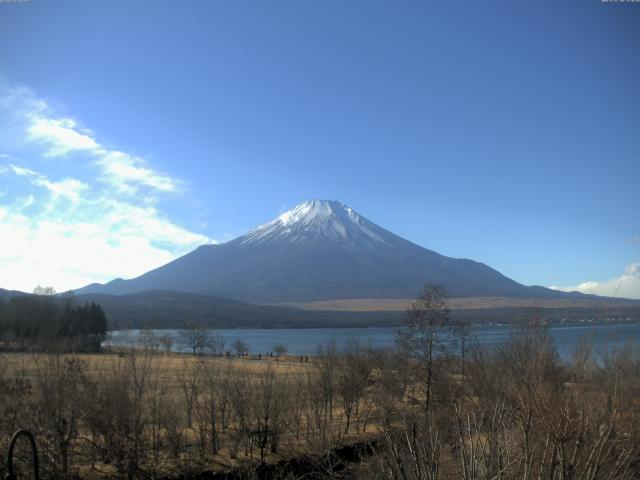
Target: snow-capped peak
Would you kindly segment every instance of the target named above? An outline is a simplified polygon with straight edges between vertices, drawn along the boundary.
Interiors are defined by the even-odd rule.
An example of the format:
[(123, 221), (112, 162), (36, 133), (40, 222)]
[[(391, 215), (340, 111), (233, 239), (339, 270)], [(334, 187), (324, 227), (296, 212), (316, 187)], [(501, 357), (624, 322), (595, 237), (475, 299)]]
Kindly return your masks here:
[(317, 217), (329, 217), (333, 212), (332, 203), (342, 206), (336, 202), (325, 201), (321, 200), (310, 200), (302, 203), (282, 214), (277, 218), (285, 227), (300, 221), (308, 222)]
[(337, 201), (319, 200), (311, 200), (302, 203), (283, 213), (274, 220), (251, 231), (239, 239), (243, 244), (252, 243), (259, 243), (272, 240), (291, 242), (297, 242), (307, 239), (324, 239), (366, 246), (388, 242), (382, 237), (389, 233), (372, 223), (349, 207)]

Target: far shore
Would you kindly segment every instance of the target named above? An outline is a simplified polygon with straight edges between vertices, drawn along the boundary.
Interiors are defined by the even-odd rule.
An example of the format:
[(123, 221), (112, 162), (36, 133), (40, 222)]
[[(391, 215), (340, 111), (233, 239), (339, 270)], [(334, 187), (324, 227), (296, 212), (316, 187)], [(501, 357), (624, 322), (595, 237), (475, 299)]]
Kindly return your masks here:
[[(623, 299), (595, 298), (587, 298), (581, 299), (577, 298), (547, 299), (497, 297), (455, 297), (448, 300), (449, 307), (453, 310), (468, 310), (502, 308), (604, 308), (627, 307), (640, 307), (640, 301)], [(309, 310), (332, 311), (374, 312), (387, 311), (406, 311), (415, 300), (410, 298), (351, 298), (349, 299), (337, 299), (306, 302), (270, 304), (274, 306), (285, 306)]]

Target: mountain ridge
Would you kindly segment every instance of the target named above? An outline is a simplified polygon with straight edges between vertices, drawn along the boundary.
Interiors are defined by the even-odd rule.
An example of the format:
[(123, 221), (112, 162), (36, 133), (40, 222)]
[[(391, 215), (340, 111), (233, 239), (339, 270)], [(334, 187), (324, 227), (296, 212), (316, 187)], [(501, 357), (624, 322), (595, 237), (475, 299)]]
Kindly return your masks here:
[(542, 287), (522, 285), (483, 263), (469, 259), (448, 257), (409, 241), (377, 225), (351, 208), (337, 201), (311, 200), (300, 204), (270, 221), (226, 243), (214, 245), (203, 245), (183, 256), (130, 280), (117, 279), (103, 285), (94, 284), (78, 289), (78, 293), (130, 294), (147, 290), (171, 290), (230, 298), (246, 302), (263, 304), (371, 297), (380, 298), (414, 298), (426, 282), (442, 283), (453, 297), (500, 296), (530, 298), (586, 298), (580, 293), (560, 292)]

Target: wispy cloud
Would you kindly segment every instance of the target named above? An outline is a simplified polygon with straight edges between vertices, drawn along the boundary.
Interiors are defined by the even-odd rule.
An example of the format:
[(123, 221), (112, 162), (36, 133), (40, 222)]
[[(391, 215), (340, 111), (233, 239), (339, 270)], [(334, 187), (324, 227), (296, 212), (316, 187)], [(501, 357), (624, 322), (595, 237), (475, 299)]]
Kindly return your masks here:
[[(131, 278), (168, 262), (201, 244), (214, 242), (209, 237), (179, 225), (160, 209), (162, 196), (179, 193), (184, 182), (154, 169), (143, 157), (122, 150), (105, 146), (94, 133), (69, 116), (58, 116), (47, 103), (25, 87), (12, 85), (0, 77), (0, 173), (4, 191), (0, 198), (0, 236), (3, 240), (3, 247), (0, 251), (0, 287), (30, 290), (37, 284), (53, 285), (58, 291), (79, 287), (92, 282), (104, 282), (117, 277)], [(64, 173), (66, 164), (73, 166)]]
[(89, 189), (88, 185), (74, 178), (65, 178), (57, 182), (52, 182), (46, 177), (32, 170), (14, 165), (9, 165), (9, 168), (17, 175), (28, 177), (33, 185), (44, 187), (47, 189), (56, 197), (60, 196), (69, 198), (73, 202), (79, 202), (81, 193)]
[(101, 179), (105, 182), (120, 190), (123, 193), (131, 194), (136, 192), (138, 186), (143, 185), (164, 192), (175, 192), (178, 188), (179, 182), (175, 179), (157, 172), (147, 166), (145, 160), (120, 151), (102, 151), (100, 157), (96, 163), (101, 166), (103, 174)]
[(568, 291), (577, 291), (588, 294), (592, 294), (611, 297), (640, 299), (640, 262), (635, 262), (628, 265), (621, 276), (603, 282), (595, 281), (587, 281), (574, 286), (562, 287), (555, 286), (549, 287), (557, 290)]
[(48, 149), (45, 153), (46, 156), (53, 157), (64, 156), (77, 151), (100, 151), (100, 146), (90, 135), (79, 132), (75, 121), (68, 118), (48, 118), (37, 115), (33, 115), (28, 128), (28, 140), (39, 142), (47, 145)]
[(90, 162), (102, 172), (98, 180), (112, 187), (117, 187), (121, 193), (133, 194), (144, 188), (166, 192), (174, 192), (179, 190), (180, 181), (155, 170), (140, 156), (109, 147), (98, 141), (91, 130), (81, 127), (74, 118), (56, 116), (50, 106), (27, 88), (14, 86), (8, 83), (6, 79), (0, 77), (0, 125), (5, 133), (0, 133), (0, 146), (6, 149), (16, 144), (42, 146), (41, 155), (46, 158), (55, 158), (76, 157), (83, 153), (82, 160)]
[(633, 237), (628, 241), (632, 244), (639, 245), (640, 245), (640, 235), (637, 236)]

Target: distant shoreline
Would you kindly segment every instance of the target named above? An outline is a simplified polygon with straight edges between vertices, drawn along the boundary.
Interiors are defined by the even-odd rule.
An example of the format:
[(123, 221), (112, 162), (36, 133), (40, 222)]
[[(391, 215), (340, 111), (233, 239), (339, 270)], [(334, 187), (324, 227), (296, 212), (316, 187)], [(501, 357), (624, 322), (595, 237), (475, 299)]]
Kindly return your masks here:
[[(640, 301), (629, 299), (621, 299), (617, 300), (605, 298), (598, 299), (588, 298), (580, 299), (574, 298), (552, 299), (520, 298), (514, 297), (453, 297), (448, 300), (449, 307), (453, 310), (477, 310), (497, 308), (596, 308), (603, 309), (607, 308), (634, 307), (640, 308)], [(286, 303), (269, 304), (269, 306), (293, 307), (304, 310), (323, 311), (368, 312), (380, 312), (403, 311), (410, 307), (415, 299), (407, 298), (353, 298), (349, 299), (341, 299), (323, 300), (308, 302)]]
[[(352, 326), (338, 327), (334, 326), (292, 327), (246, 327), (226, 328), (204, 327), (205, 330), (212, 331), (270, 331), (279, 330), (290, 331), (313, 330), (376, 330), (401, 328), (401, 324), (396, 325), (386, 325)], [(640, 324), (640, 317), (629, 319), (595, 320), (575, 320), (563, 322), (559, 321), (549, 322), (543, 322), (542, 325), (552, 328), (566, 327), (570, 328), (591, 326), (595, 327), (600, 326), (612, 326)], [(464, 326), (474, 328), (503, 328), (516, 327), (524, 324), (519, 322), (516, 321), (512, 322), (480, 323), (469, 323)], [(108, 333), (118, 332), (139, 331), (184, 331), (188, 328), (180, 327), (144, 328), (130, 327), (132, 328), (120, 328), (108, 330)]]
[[(341, 351), (351, 342), (357, 342), (361, 347), (378, 349), (395, 348), (395, 327), (365, 327), (359, 328), (267, 329), (211, 329), (210, 334), (220, 334), (224, 341), (224, 351), (231, 350), (235, 341), (241, 340), (250, 348), (246, 351), (253, 355), (265, 355), (273, 351), (276, 345), (284, 345), (287, 354), (297, 356), (302, 355), (313, 356), (317, 354), (319, 348), (335, 346), (337, 351)], [(623, 346), (627, 340), (640, 340), (640, 320), (625, 322), (570, 322), (549, 324), (549, 333), (563, 355), (569, 355), (584, 337), (592, 337), (595, 343), (605, 343), (610, 342)], [(108, 348), (131, 347), (142, 341), (148, 342), (150, 338), (157, 338), (159, 346), (161, 337), (171, 338), (171, 350), (175, 352), (187, 352), (192, 348), (185, 343), (185, 337), (181, 329), (151, 330), (155, 336), (145, 337), (142, 330), (120, 330), (112, 332), (102, 346)], [(470, 345), (478, 343), (483, 344), (498, 345), (509, 339), (511, 332), (510, 325), (474, 325), (469, 328), (467, 338)]]

